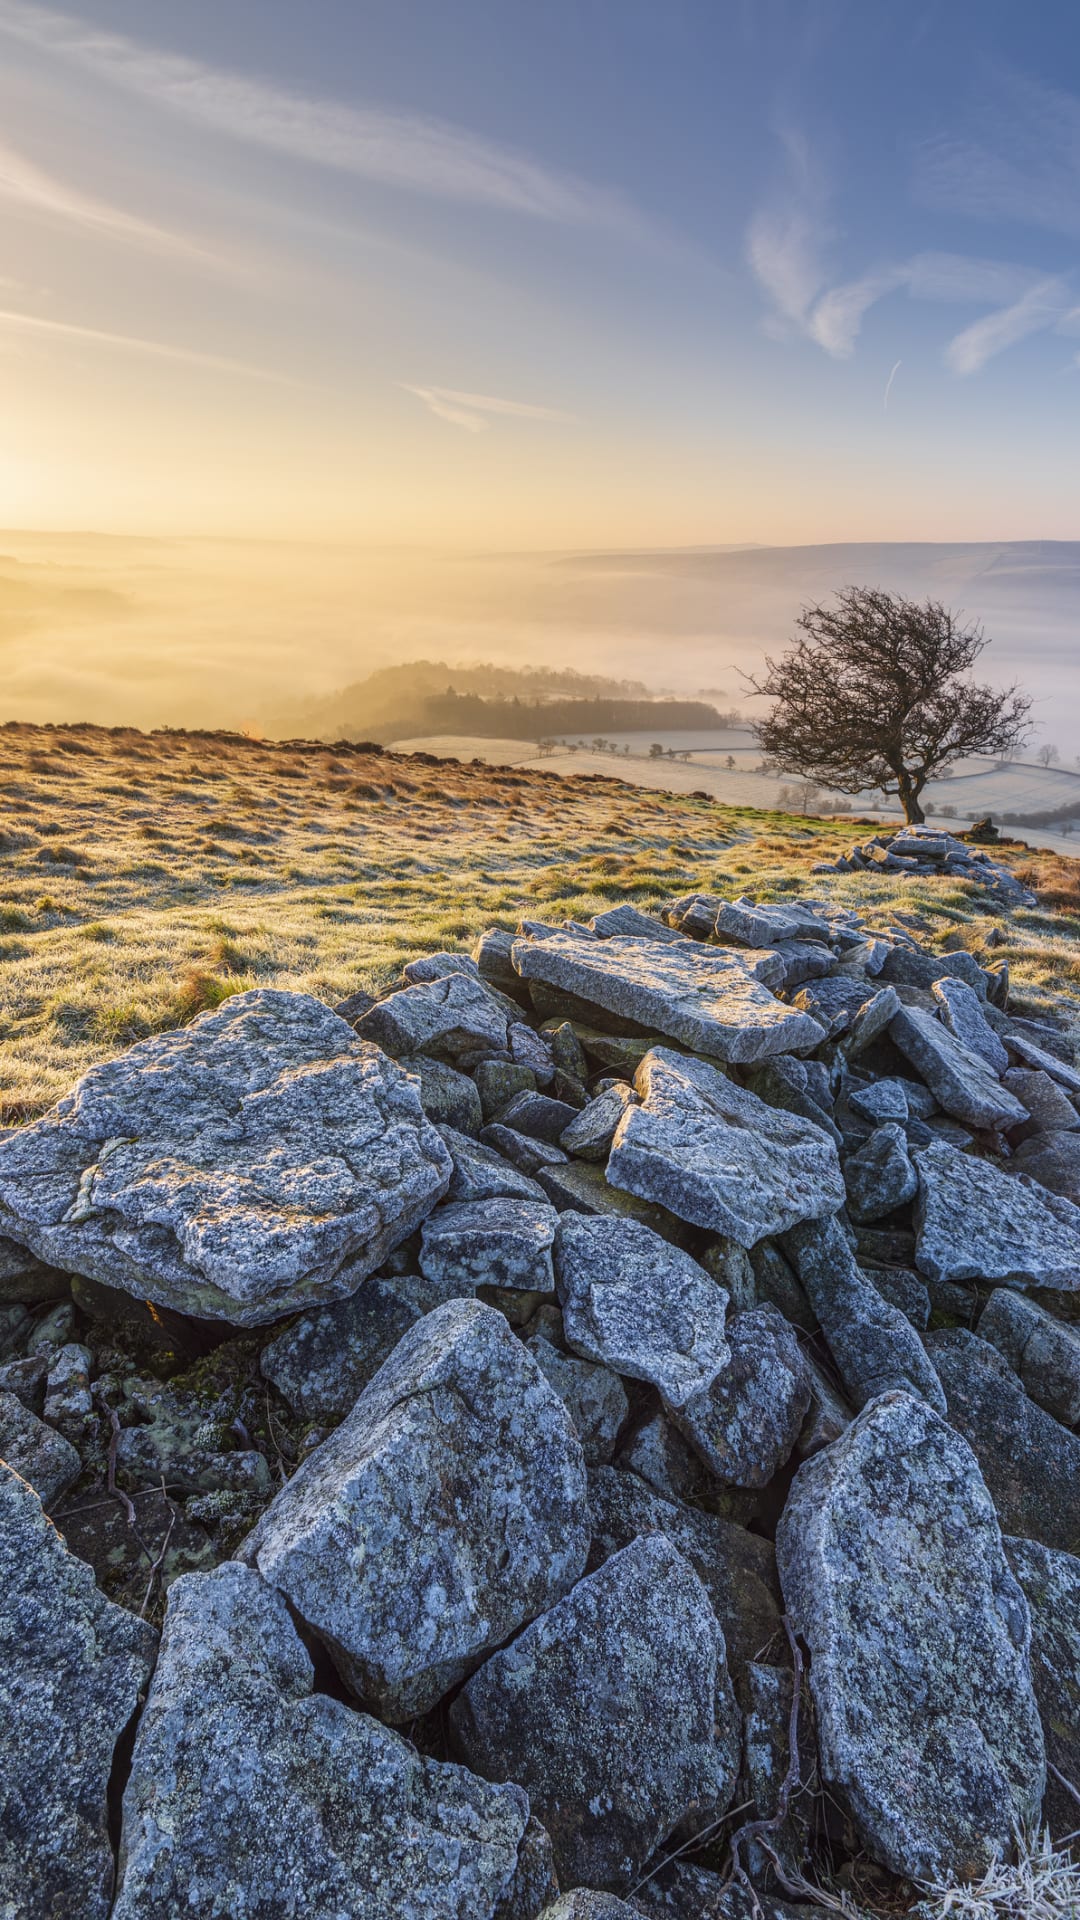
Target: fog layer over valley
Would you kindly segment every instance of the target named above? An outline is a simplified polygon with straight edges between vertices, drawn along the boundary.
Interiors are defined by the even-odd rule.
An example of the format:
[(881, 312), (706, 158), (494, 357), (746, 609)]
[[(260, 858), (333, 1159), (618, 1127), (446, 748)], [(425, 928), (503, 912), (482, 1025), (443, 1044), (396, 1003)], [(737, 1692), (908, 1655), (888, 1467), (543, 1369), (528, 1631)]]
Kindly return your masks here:
[[(789, 640), (799, 608), (851, 583), (871, 583), (916, 597), (933, 596), (983, 623), (994, 644), (981, 665), (986, 678), (1021, 678), (1033, 695), (1041, 731), (1071, 760), (1080, 746), (1080, 692), (1069, 682), (1080, 616), (1080, 541), (841, 545), (506, 554), (6, 532), (0, 534), (0, 633), (6, 718), (246, 728), (273, 734), (332, 733), (343, 706), (336, 696), (381, 667), (420, 659), (460, 666), (483, 661), (517, 669), (570, 668), (754, 713), (740, 676)], [(364, 723), (349, 703), (348, 729)]]

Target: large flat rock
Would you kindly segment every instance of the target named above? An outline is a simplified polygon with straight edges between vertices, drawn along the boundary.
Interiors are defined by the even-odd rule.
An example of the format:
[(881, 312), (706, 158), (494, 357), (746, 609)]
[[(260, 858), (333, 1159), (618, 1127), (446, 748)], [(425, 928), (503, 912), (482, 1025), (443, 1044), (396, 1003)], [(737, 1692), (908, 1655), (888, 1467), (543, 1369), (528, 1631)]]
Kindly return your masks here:
[(104, 1920), (110, 1909), (115, 1865), (109, 1835), (108, 1791), (117, 1744), (134, 1714), (153, 1665), (156, 1637), (151, 1627), (107, 1600), (95, 1585), (90, 1567), (69, 1553), (29, 1486), (0, 1462), (0, 1898), (0, 1913), (22, 1920)]
[(526, 1796), (515, 1786), (492, 1786), (459, 1767), (421, 1757), (404, 1739), (339, 1701), (313, 1691), (314, 1668), (284, 1604), (251, 1570), (227, 1562), (210, 1573), (183, 1575), (171, 1588), (159, 1662), (139, 1727), (123, 1807), (119, 1891), (112, 1920), (176, 1920), (180, 1914), (244, 1920), (342, 1920), (347, 1914), (377, 1920), (491, 1920), (514, 1887), (529, 1813)]
[(711, 1057), (730, 1062), (746, 1062), (783, 1052), (814, 1049), (824, 1036), (813, 1018), (778, 1001), (760, 977), (763, 966), (771, 975), (776, 956), (751, 952), (738, 954), (685, 942), (663, 946), (652, 940), (616, 937), (601, 941), (558, 932), (543, 939), (516, 939), (511, 954), (519, 976), (567, 993), (650, 1032), (659, 1033)]
[(745, 1249), (804, 1220), (831, 1214), (844, 1203), (845, 1192), (836, 1146), (814, 1122), (768, 1104), (705, 1062), (657, 1048), (644, 1057), (634, 1079), (642, 1104), (628, 1109), (617, 1131), (606, 1171), (609, 1183), (662, 1206), (685, 1221), (723, 1233)]
[(238, 995), (189, 1027), (141, 1042), (113, 1061), (92, 1068), (47, 1116), (0, 1142), (0, 1228), (51, 1264), (190, 1315), (253, 1326), (351, 1291), (416, 1227), (447, 1188), (451, 1157), (422, 1110), (414, 1080), (310, 996), (258, 989)]
[(963, 1153), (945, 1143), (935, 1143), (913, 1155), (920, 1182), (916, 1208), (916, 1265), (931, 1281), (974, 1279), (1020, 1281), (1066, 1290), (1080, 1288), (1080, 1208), (1071, 1200), (1052, 1193), (1023, 1173), (1006, 1173), (992, 1162)]
[(1038, 1818), (1045, 1782), (1045, 1758), (1029, 1665), (1030, 1623), (1025, 1598), (1005, 1559), (997, 1517), (972, 1450), (930, 1407), (906, 1394), (889, 1393), (872, 1402), (838, 1440), (799, 1469), (777, 1533), (777, 1556), (788, 1613), (810, 1652), (809, 1676), (824, 1783), (846, 1800), (865, 1848), (884, 1866), (913, 1878), (949, 1880), (977, 1873)]
[(352, 1691), (389, 1721), (403, 1721), (428, 1710), (491, 1649), (562, 1596), (583, 1569), (588, 1547), (586, 1476), (582, 1450), (565, 1406), (499, 1312), (474, 1300), (454, 1300), (423, 1317), (403, 1338), (336, 1431), (303, 1461), (244, 1544), (243, 1554), (325, 1643)]
[(1016, 1097), (1003, 1086), (998, 1074), (982, 1054), (971, 1049), (938, 1018), (919, 1007), (902, 1006), (890, 1023), (889, 1034), (895, 1045), (921, 1076), (943, 1111), (966, 1125), (983, 1130), (1013, 1127), (1027, 1120), (1027, 1111)]

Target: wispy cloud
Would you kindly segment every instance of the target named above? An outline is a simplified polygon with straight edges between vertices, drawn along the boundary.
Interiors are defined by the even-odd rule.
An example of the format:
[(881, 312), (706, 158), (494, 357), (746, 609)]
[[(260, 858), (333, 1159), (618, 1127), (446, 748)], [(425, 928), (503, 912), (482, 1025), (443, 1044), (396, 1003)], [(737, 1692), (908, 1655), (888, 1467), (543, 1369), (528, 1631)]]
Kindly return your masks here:
[(245, 362), (151, 339), (48, 318), (13, 309), (0, 309), (0, 330), (28, 335), (85, 342), (95, 346), (153, 357), (256, 380), (288, 384), (293, 384), (287, 377)]
[(144, 249), (206, 261), (211, 257), (203, 248), (183, 236), (79, 191), (49, 174), (9, 146), (0, 144), (0, 199), (64, 223), (107, 234)]
[(897, 359), (890, 372), (885, 386), (883, 400), (883, 411), (888, 410), (889, 399), (896, 375), (902, 364), (902, 360)]
[(436, 387), (426, 387), (403, 383), (403, 390), (416, 396), (440, 419), (474, 433), (485, 431), (489, 424), (489, 416), (508, 416), (525, 419), (564, 423), (573, 422), (574, 416), (566, 412), (548, 407), (490, 396)]
[(1007, 220), (1074, 236), (1080, 233), (1080, 98), (1004, 69), (985, 67), (976, 87), (977, 132), (970, 135), (950, 133), (924, 143), (916, 158), (915, 187), (923, 202), (987, 221)]
[(780, 134), (787, 162), (787, 184), (752, 217), (747, 234), (747, 258), (770, 303), (769, 330), (779, 335), (805, 329), (810, 307), (825, 278), (821, 257), (829, 237), (824, 217), (825, 192), (805, 139), (795, 129), (785, 128)]
[(954, 372), (963, 375), (977, 373), (994, 356), (1032, 334), (1055, 326), (1067, 317), (1069, 306), (1066, 287), (1060, 279), (1048, 278), (1031, 287), (1019, 300), (980, 319), (956, 335), (946, 349), (946, 362)]
[(71, 16), (21, 0), (0, 0), (0, 29), (37, 49), (69, 59), (94, 75), (227, 136), (295, 158), (397, 188), (562, 222), (644, 232), (645, 224), (623, 197), (453, 125), (420, 115), (309, 98), (253, 77), (223, 70), (98, 29)]

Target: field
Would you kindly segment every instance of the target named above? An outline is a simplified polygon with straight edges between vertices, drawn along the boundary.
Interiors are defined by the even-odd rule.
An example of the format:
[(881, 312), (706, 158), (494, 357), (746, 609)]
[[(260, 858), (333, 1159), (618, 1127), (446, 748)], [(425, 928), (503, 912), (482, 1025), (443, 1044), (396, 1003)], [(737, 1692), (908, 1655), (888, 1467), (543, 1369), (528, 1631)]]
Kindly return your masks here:
[[(10, 724), (0, 729), (0, 1122), (14, 1125), (45, 1109), (90, 1064), (254, 985), (289, 986), (331, 1000), (390, 981), (410, 955), (442, 948), (466, 949), (486, 925), (514, 926), (521, 915), (583, 918), (622, 898), (647, 908), (694, 887), (771, 898), (807, 894), (861, 906), (878, 925), (907, 914), (925, 935), (1007, 961), (1034, 1006), (1080, 988), (1080, 866), (1057, 855), (1015, 849), (1006, 857), (1040, 889), (1040, 907), (1002, 924), (968, 884), (915, 880), (890, 884), (866, 875), (808, 877), (809, 866), (850, 842), (853, 826), (628, 785), (608, 771), (559, 777), (543, 760), (512, 768), (227, 736)], [(667, 762), (654, 775), (671, 784), (694, 771)]]

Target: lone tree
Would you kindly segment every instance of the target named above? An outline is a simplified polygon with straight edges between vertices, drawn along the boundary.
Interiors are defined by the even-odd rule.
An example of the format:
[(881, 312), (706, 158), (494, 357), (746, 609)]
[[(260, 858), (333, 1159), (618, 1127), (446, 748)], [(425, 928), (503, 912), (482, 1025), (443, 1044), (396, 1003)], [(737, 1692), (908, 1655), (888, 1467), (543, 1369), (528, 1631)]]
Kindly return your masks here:
[(928, 779), (960, 756), (979, 753), (1001, 756), (1016, 748), (1028, 736), (1030, 701), (1015, 684), (1003, 690), (971, 683), (967, 673), (988, 642), (978, 624), (963, 625), (939, 602), (921, 604), (881, 590), (851, 587), (838, 594), (836, 605), (804, 607), (797, 623), (802, 635), (780, 659), (767, 658), (764, 679), (748, 681), (754, 693), (775, 702), (758, 731), (761, 748), (777, 768), (849, 795), (872, 789), (898, 796), (908, 823), (924, 822), (920, 798)]

